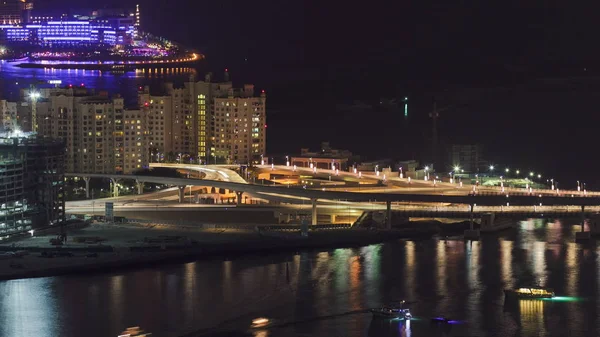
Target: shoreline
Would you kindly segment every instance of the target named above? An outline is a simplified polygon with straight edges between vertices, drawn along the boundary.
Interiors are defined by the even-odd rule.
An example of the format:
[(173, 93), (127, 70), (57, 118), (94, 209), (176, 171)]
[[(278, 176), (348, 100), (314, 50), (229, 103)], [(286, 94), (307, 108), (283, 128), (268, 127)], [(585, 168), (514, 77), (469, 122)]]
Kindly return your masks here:
[[(239, 240), (219, 243), (197, 244), (172, 247), (150, 246), (138, 247), (132, 246), (125, 249), (117, 249), (113, 246), (110, 253), (98, 253), (98, 257), (64, 257), (44, 258), (32, 253), (39, 250), (53, 251), (62, 251), (63, 248), (51, 248), (47, 249), (30, 247), (15, 247), (16, 251), (29, 250), (29, 255), (0, 260), (0, 281), (9, 280), (67, 275), (77, 275), (109, 272), (129, 268), (143, 268), (151, 266), (173, 263), (182, 263), (206, 259), (227, 258), (248, 254), (261, 254), (284, 253), (322, 249), (353, 248), (402, 239), (424, 239), (431, 238), (435, 233), (427, 229), (412, 229), (381, 231), (354, 229), (350, 230), (340, 230), (322, 231), (310, 233), (308, 238), (298, 235), (261, 235), (258, 240)], [(9, 265), (14, 263), (21, 264), (23, 268), (14, 268)], [(136, 253), (136, 248), (143, 250)], [(28, 268), (28, 264), (35, 267)]]

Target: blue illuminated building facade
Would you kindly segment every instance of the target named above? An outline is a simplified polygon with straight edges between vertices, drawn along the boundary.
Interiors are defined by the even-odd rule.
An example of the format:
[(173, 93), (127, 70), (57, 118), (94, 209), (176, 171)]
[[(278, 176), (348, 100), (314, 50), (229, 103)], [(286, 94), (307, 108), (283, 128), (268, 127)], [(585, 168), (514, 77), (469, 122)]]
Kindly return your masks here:
[(56, 47), (61, 46), (109, 46), (128, 45), (132, 43), (133, 39), (137, 34), (136, 16), (130, 15), (123, 16), (103, 17), (86, 17), (85, 21), (80, 18), (76, 18), (69, 20), (46, 20), (34, 21), (35, 23), (20, 25), (0, 25), (0, 33), (5, 43), (9, 44), (13, 43), (28, 44), (42, 46), (52, 46)]

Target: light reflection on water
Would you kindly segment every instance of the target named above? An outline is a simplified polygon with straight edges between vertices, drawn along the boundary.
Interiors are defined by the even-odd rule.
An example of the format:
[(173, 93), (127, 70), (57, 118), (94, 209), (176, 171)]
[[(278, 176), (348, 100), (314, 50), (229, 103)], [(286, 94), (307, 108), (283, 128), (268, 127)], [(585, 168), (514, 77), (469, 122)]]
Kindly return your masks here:
[(31, 85), (41, 86), (49, 80), (62, 80), (63, 85), (73, 84), (75, 86), (85, 85), (84, 86), (108, 91), (112, 93), (121, 93), (124, 97), (127, 104), (134, 104), (136, 99), (138, 86), (149, 85), (159, 87), (162, 81), (166, 80), (181, 84), (189, 79), (191, 74), (198, 80), (202, 80), (204, 63), (198, 63), (199, 68), (180, 67), (176, 68), (160, 68), (140, 69), (123, 73), (94, 70), (72, 69), (58, 69), (44, 68), (38, 69), (17, 67), (17, 63), (0, 61), (0, 90), (3, 99), (18, 100), (20, 93), (20, 89), (27, 88)]
[[(266, 316), (282, 324), (296, 322), (283, 327), (253, 331), (254, 336), (338, 335), (349, 336), (474, 336), (595, 336), (600, 328), (598, 318), (600, 285), (599, 276), (600, 260), (597, 247), (586, 247), (573, 243), (572, 231), (560, 223), (527, 221), (512, 233), (486, 236), (476, 242), (450, 240), (401, 241), (359, 248), (262, 256), (250, 256), (221, 261), (201, 261), (122, 273), (34, 279), (0, 282), (0, 336), (22, 336), (44, 331), (53, 336), (77, 336), (85, 330), (87, 336), (113, 336), (128, 326), (138, 325), (157, 336), (178, 336), (188, 331), (218, 326), (222, 329), (246, 331), (253, 318)], [(579, 301), (520, 301), (515, 305), (504, 305), (503, 288), (540, 280), (565, 298), (579, 298)], [(363, 310), (406, 298), (416, 319), (412, 322), (375, 320)], [(446, 328), (432, 325), (428, 319), (435, 316), (444, 316), (466, 322)], [(539, 238), (551, 238), (553, 243), (545, 243)]]

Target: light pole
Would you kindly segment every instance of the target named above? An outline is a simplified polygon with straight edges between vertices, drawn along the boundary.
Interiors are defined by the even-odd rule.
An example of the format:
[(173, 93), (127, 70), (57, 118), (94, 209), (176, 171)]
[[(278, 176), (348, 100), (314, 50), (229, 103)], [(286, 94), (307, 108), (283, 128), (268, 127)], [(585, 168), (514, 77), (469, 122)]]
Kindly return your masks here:
[(460, 169), (461, 170), (459, 165), (455, 165), (454, 167), (453, 178), (452, 176), (453, 180), (456, 180), (456, 177), (455, 176), (457, 172), (460, 173)]
[(425, 166), (424, 171), (425, 171), (425, 175), (424, 180), (427, 181), (428, 179), (428, 175), (429, 167), (427, 166)]
[(37, 118), (37, 100), (40, 96), (40, 93), (35, 91), (31, 91), (29, 95), (32, 101), (32, 109), (31, 107), (32, 118), (31, 116), (32, 130), (33, 132), (37, 132), (38, 127)]
[(580, 185), (580, 181), (577, 181), (577, 191), (579, 192), (581, 189)]
[[(489, 172), (488, 177), (491, 178), (493, 174), (494, 169), (494, 165), (490, 165), (489, 168)], [(483, 184), (483, 178), (482, 180), (482, 186)]]

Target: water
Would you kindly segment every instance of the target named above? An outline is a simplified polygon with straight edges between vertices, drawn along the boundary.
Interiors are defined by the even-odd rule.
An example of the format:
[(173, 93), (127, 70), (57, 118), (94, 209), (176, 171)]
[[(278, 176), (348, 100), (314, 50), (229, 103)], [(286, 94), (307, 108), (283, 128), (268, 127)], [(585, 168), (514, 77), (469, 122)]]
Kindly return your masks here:
[[(127, 326), (140, 326), (157, 336), (180, 336), (191, 331), (201, 331), (210, 335), (223, 330), (247, 331), (250, 322), (254, 317), (268, 316), (282, 327), (253, 332), (256, 336), (597, 336), (600, 322), (598, 318), (599, 292), (598, 270), (600, 263), (597, 246), (586, 247), (573, 243), (575, 227), (558, 222), (545, 223), (541, 220), (523, 222), (513, 233), (485, 237), (482, 241), (466, 243), (458, 240), (401, 241), (352, 249), (343, 249), (264, 256), (250, 256), (228, 260), (201, 261), (114, 273), (41, 278), (0, 282), (0, 336), (115, 336)], [(560, 298), (552, 301), (522, 301), (513, 306), (504, 306), (502, 288), (539, 280), (544, 285), (555, 289)], [(402, 321), (375, 320), (364, 310), (400, 299), (409, 301), (416, 319), (408, 326)], [(440, 315), (462, 321), (447, 330), (431, 325), (430, 318)]]
[(135, 104), (137, 96), (137, 87), (145, 85), (150, 85), (157, 88), (166, 81), (170, 81), (180, 85), (192, 75), (198, 80), (203, 76), (203, 63), (199, 64), (198, 68), (181, 67), (174, 68), (141, 69), (124, 73), (118, 73), (94, 70), (68, 69), (26, 69), (17, 67), (15, 62), (0, 61), (0, 92), (2, 92), (2, 98), (15, 101), (19, 99), (20, 89), (35, 85), (39, 87), (51, 87), (46, 83), (50, 80), (61, 80), (63, 86), (70, 84), (77, 86), (82, 85), (99, 90), (105, 90), (111, 93), (121, 93), (130, 104)]

